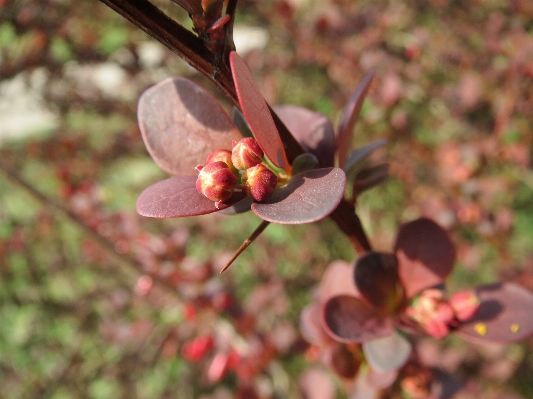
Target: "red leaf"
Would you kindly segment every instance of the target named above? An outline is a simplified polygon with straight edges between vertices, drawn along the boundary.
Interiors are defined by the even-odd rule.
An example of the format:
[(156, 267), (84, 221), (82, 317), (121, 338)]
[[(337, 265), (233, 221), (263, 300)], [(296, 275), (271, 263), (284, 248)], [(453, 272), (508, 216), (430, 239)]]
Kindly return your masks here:
[(242, 136), (214, 97), (202, 88), (188, 79), (177, 77), (167, 79), (146, 90), (139, 99), (138, 112), (139, 126), (148, 151), (156, 163), (168, 173), (177, 176), (185, 176), (193, 174), (195, 166), (204, 162), (207, 156), (215, 150), (224, 148), (231, 149), (232, 140), (238, 141)]
[(476, 342), (492, 342), (503, 343), (519, 341), (533, 335), (533, 318), (530, 313), (533, 308), (533, 293), (516, 284), (508, 283), (498, 283), (491, 285), (477, 287), (476, 292), (481, 302), (480, 306), (474, 317), (460, 325), (456, 332), (465, 339)]
[(337, 148), (339, 167), (344, 168), (348, 151), (352, 141), (353, 133), (353, 129), (359, 115), (361, 108), (369, 87), (374, 75), (374, 71), (372, 70), (365, 75), (360, 83), (350, 97), (343, 111), (337, 132)]
[(267, 105), (253, 79), (253, 77), (248, 67), (242, 58), (235, 52), (230, 53), (230, 64), (240, 106), (243, 113), (256, 139), (260, 144), (265, 154), (274, 165), (288, 171), (289, 167), (281, 139)]
[(346, 295), (342, 295), (331, 298), (327, 301), (323, 308), (323, 320), (326, 332), (337, 341), (347, 343), (354, 343), (363, 342), (387, 336), (391, 334), (393, 330), (392, 319), (382, 315), (359, 299), (355, 297)]
[(321, 167), (330, 167), (334, 165), (334, 156), (336, 148), (334, 130), (330, 120), (325, 116), (302, 107), (291, 105), (286, 105), (282, 106), (275, 106), (274, 109), (276, 113), (294, 137), (300, 144), (303, 148), (305, 152), (309, 152), (316, 156)]
[(197, 176), (182, 176), (168, 179), (158, 182), (150, 186), (143, 191), (138, 198), (136, 207), (139, 214), (143, 216), (159, 218), (171, 218), (193, 216), (212, 213), (232, 205), (243, 199), (243, 195), (239, 193), (234, 195), (230, 200), (216, 208), (215, 203), (197, 191), (196, 186)]
[(299, 224), (315, 222), (329, 215), (337, 206), (343, 197), (346, 183), (346, 176), (340, 168), (324, 168), (303, 172), (292, 177), (287, 185), (276, 189), (271, 197), (264, 202), (252, 204), (252, 211), (259, 217), (270, 222), (282, 224)]
[(327, 268), (320, 282), (318, 290), (318, 298), (321, 303), (334, 296), (343, 295), (359, 296), (353, 281), (353, 276), (354, 270), (353, 265), (341, 260), (338, 260), (331, 263)]
[(419, 218), (400, 227), (394, 250), (398, 260), (398, 272), (408, 298), (413, 296), (422, 290), (442, 283), (452, 270), (455, 259), (455, 249), (447, 232), (434, 222), (426, 218)]
[(354, 277), (355, 285), (361, 296), (361, 298), (376, 308), (392, 312), (400, 305), (403, 298), (403, 290), (398, 275), (398, 269), (395, 255), (374, 252), (370, 252), (358, 258), (354, 271)]
[(355, 351), (343, 344), (337, 343), (335, 345), (327, 348), (327, 356), (326, 361), (330, 368), (340, 377), (351, 380), (356, 376), (360, 368), (362, 357), (359, 352), (359, 350)]

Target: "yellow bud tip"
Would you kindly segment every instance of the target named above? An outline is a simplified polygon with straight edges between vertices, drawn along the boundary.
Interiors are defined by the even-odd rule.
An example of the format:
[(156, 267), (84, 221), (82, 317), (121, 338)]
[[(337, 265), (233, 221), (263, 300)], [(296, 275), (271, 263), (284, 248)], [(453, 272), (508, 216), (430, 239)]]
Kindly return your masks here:
[(513, 323), (515, 324), (512, 324), (510, 328), (511, 332), (516, 333), (518, 332), (520, 327), (519, 324)]

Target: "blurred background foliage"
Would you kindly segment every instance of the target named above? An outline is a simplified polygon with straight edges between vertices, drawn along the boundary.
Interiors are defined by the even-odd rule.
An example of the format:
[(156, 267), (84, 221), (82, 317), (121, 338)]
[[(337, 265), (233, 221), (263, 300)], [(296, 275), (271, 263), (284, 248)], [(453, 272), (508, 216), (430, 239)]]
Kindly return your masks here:
[[(187, 76), (205, 86), (229, 109), (229, 103), (201, 75), (98, 1), (46, 0), (0, 0), (0, 317), (0, 398), (232, 398), (237, 379), (230, 372), (216, 381), (205, 376), (203, 364), (183, 359), (183, 344), (195, 336), (220, 331), (227, 316), (215, 307), (206, 310), (190, 299), (223, 292), (255, 314), (255, 334), (274, 344), (276, 355), (256, 374), (254, 382), (263, 398), (297, 397), (299, 373), (309, 367), (298, 334), (299, 311), (308, 303), (325, 267), (334, 259), (354, 260), (355, 254), (330, 220), (307, 226), (271, 226), (221, 277), (216, 271), (261, 221), (251, 214), (228, 217), (213, 215), (181, 220), (149, 220), (135, 215), (135, 199), (144, 187), (165, 176), (146, 153), (136, 122), (136, 101), (145, 88), (171, 75)], [(450, 230), (458, 251), (457, 267), (449, 284), (450, 291), (499, 279), (514, 281), (533, 291), (533, 173), (531, 167), (533, 112), (533, 6), (530, 0), (423, 1), (281, 0), (257, 1), (239, 1), (236, 19), (236, 43), (270, 104), (298, 104), (324, 113), (336, 123), (342, 106), (365, 72), (374, 67), (376, 74), (356, 129), (354, 147), (384, 137), (390, 142), (373, 157), (391, 163), (391, 179), (359, 198), (357, 209), (375, 249), (390, 251), (398, 224), (426, 214)], [(450, 338), (441, 341), (421, 340), (418, 354), (429, 365), (438, 365), (469, 382), (458, 397), (517, 398), (533, 398), (533, 340), (506, 346), (475, 346)], [(186, 13), (168, 0), (154, 2), (185, 26), (190, 26)]]

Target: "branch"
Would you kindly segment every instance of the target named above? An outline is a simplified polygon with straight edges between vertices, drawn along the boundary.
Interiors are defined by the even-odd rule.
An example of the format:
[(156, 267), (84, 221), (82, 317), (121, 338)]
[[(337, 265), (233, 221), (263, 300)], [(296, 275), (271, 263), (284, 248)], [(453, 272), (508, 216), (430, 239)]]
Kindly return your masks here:
[[(210, 80), (240, 109), (234, 84), (229, 66), (228, 54), (224, 54), (222, 60), (217, 60), (217, 55), (212, 53), (205, 45), (202, 40), (170, 18), (147, 0), (99, 0), (101, 1), (181, 57)], [(330, 216), (347, 236), (354, 249), (359, 253), (367, 252), (371, 247), (353, 206), (343, 200), (338, 207)], [(275, 123), (285, 148), (288, 161), (292, 163), (295, 157), (305, 152), (273, 110), (269, 107)], [(226, 11), (232, 18), (229, 24), (228, 34), (232, 34), (233, 23), (237, 0), (229, 0)]]

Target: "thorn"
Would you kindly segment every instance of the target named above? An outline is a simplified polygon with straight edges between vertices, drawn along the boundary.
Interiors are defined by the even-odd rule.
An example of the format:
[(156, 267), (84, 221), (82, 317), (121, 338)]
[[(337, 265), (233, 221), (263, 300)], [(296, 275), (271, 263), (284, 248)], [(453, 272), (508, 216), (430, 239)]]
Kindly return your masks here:
[(231, 265), (244, 250), (263, 232), (270, 223), (270, 222), (266, 221), (262, 221), (262, 222), (254, 231), (249, 238), (247, 238), (221, 270), (220, 273), (222, 273), (230, 267)]

